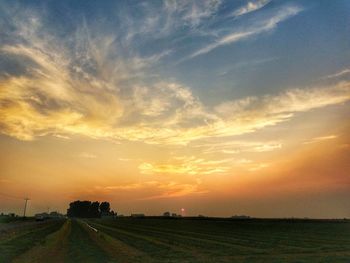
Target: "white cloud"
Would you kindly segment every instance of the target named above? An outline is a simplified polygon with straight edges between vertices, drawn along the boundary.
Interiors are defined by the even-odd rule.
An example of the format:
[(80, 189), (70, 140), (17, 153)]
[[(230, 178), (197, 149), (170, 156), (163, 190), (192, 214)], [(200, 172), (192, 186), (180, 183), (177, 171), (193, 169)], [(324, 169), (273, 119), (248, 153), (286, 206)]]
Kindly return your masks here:
[(206, 19), (210, 17), (215, 14), (217, 10), (221, 3), (221, 1), (219, 0), (204, 0), (206, 1), (200, 0), (202, 1), (192, 1), (192, 2), (189, 7), (185, 8), (188, 10), (185, 14), (183, 18), (184, 20), (189, 22), (192, 27), (197, 26), (200, 24), (203, 19)]
[(269, 3), (272, 0), (257, 0), (255, 1), (248, 1), (248, 3), (244, 6), (241, 7), (234, 11), (232, 15), (235, 17), (236, 17), (259, 10), (260, 9)]
[[(165, 38), (182, 30), (195, 31), (208, 22), (211, 18), (215, 16), (222, 2), (221, 0), (164, 0), (159, 6), (159, 2), (151, 1), (145, 2), (145, 1), (136, 3), (132, 9), (125, 8), (119, 13), (122, 23), (123, 36), (121, 40), (126, 47), (135, 47), (142, 37), (142, 41), (144, 40)], [(137, 16), (135, 16), (135, 10), (137, 10)]]
[(97, 158), (97, 155), (93, 154), (94, 153), (83, 152), (79, 154), (78, 153), (78, 157), (82, 158), (93, 159)]
[(287, 6), (277, 12), (276, 14), (269, 18), (265, 19), (261, 21), (256, 25), (248, 27), (240, 31), (236, 31), (223, 36), (217, 39), (212, 43), (196, 51), (186, 58), (184, 60), (190, 59), (207, 53), (219, 47), (231, 44), (248, 38), (259, 34), (273, 30), (278, 24), (291, 17), (299, 13), (302, 9), (297, 6)]
[(345, 75), (346, 75), (350, 74), (350, 69), (344, 69), (340, 71), (330, 75), (325, 76), (323, 79), (329, 79), (341, 77)]
[(277, 95), (266, 95), (262, 97), (250, 97), (239, 100), (225, 102), (217, 106), (216, 110), (220, 115), (229, 117), (230, 113), (233, 118), (239, 117), (248, 119), (251, 118), (264, 119), (262, 115), (270, 116), (270, 118), (266, 118), (266, 121), (271, 121), (276, 122), (291, 118), (293, 113), (307, 111), (309, 110), (345, 102), (350, 99), (350, 82), (340, 82), (334, 85), (316, 87), (300, 89), (302, 88), (288, 90)]
[(326, 136), (316, 137), (304, 142), (304, 144), (308, 144), (320, 142), (325, 141), (336, 139), (339, 136), (335, 135), (328, 135)]
[(189, 1), (185, 0), (168, 0), (164, 2), (164, 10), (168, 16), (177, 16), (173, 19), (180, 20), (182, 24), (188, 25), (192, 27), (195, 27), (201, 24), (203, 20), (207, 19), (214, 15), (217, 11), (222, 2), (221, 0), (193, 0)]

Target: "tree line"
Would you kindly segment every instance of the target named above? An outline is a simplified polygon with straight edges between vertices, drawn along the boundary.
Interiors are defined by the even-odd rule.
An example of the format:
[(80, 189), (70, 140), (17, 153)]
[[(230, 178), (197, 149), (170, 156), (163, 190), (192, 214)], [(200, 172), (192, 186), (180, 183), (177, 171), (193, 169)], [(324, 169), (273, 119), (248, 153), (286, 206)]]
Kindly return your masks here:
[(114, 215), (114, 211), (111, 211), (109, 202), (103, 202), (99, 203), (98, 201), (93, 202), (89, 201), (82, 201), (78, 200), (78, 201), (71, 202), (68, 209), (67, 210), (67, 215), (68, 217), (89, 218), (98, 218), (102, 216), (107, 216)]

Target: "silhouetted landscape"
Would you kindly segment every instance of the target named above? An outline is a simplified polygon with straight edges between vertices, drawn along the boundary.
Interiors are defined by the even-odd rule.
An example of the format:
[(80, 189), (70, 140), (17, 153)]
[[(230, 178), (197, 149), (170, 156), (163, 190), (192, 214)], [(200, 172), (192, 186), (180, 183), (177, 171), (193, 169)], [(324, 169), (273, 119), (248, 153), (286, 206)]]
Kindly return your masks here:
[(165, 212), (163, 216), (146, 216), (142, 214), (133, 214), (129, 216), (119, 216), (114, 212), (110, 212), (110, 204), (107, 202), (73, 201), (67, 210), (67, 217), (49, 216), (43, 219), (5, 216), (1, 216), (0, 231), (0, 262), (282, 262), (348, 262), (350, 255), (350, 221), (346, 219), (267, 219), (251, 218), (247, 216), (235, 216), (228, 218), (220, 218), (206, 217), (202, 215), (195, 217), (183, 217)]

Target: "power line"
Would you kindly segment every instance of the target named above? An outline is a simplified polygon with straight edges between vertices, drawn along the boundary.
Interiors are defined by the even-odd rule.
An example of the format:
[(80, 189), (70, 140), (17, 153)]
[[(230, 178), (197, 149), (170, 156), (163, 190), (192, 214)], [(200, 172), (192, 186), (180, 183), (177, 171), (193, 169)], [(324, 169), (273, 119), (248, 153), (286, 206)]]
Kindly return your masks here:
[(25, 217), (26, 213), (27, 204), (28, 200), (31, 200), (28, 198), (23, 199), (25, 200), (25, 204), (24, 209), (23, 217)]
[(23, 213), (23, 217), (25, 217), (26, 216), (27, 204), (30, 199), (27, 196), (26, 198), (22, 198), (15, 196), (3, 193), (0, 193), (0, 195), (11, 199), (18, 199), (22, 200), (24, 199), (25, 201), (24, 209)]

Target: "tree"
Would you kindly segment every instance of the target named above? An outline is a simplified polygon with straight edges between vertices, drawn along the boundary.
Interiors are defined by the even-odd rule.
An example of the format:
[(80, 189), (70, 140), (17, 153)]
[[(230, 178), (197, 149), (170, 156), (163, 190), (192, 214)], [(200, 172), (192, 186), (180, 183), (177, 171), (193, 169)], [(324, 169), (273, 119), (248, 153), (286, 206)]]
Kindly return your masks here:
[(92, 202), (90, 206), (90, 210), (89, 213), (90, 217), (92, 217), (96, 218), (101, 216), (99, 209), (100, 205), (99, 202), (95, 201), (96, 202)]
[(67, 216), (69, 217), (90, 218), (97, 218), (101, 217), (101, 214), (106, 215), (113, 215), (110, 211), (110, 206), (109, 202), (104, 202), (100, 203), (96, 201), (95, 202), (87, 201), (82, 201), (78, 200), (78, 201), (71, 202), (68, 209), (67, 210)]
[(109, 214), (110, 212), (110, 206), (109, 202), (103, 202), (100, 204), (100, 208), (99, 206), (101, 214)]
[(83, 201), (78, 200), (78, 201), (71, 202), (68, 209), (67, 210), (67, 216), (70, 217), (89, 218), (91, 218), (100, 217), (99, 204), (99, 202)]

